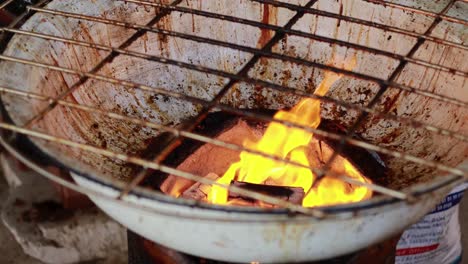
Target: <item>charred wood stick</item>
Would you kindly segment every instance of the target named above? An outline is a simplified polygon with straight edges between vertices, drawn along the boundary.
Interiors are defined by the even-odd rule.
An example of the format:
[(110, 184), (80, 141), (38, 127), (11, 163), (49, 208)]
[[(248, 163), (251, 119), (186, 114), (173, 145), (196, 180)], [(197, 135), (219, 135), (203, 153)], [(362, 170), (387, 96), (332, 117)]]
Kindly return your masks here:
[[(276, 198), (285, 200), (295, 204), (302, 204), (302, 201), (305, 195), (303, 188), (297, 187), (277, 186), (260, 184), (246, 183), (248, 182), (233, 181), (231, 184), (234, 186), (248, 190), (272, 196)], [(229, 194), (229, 198), (241, 198), (245, 200), (252, 200), (251, 198), (247, 197), (241, 195), (236, 193), (230, 192)]]
[[(233, 181), (231, 184), (234, 186), (248, 190), (258, 192), (263, 194), (272, 196), (296, 204), (302, 204), (302, 201), (305, 195), (303, 188), (297, 187), (276, 186), (270, 185), (247, 183), (248, 182)], [(208, 195), (211, 190), (211, 186), (199, 183), (196, 183), (190, 187), (190, 188), (183, 192), (182, 197), (184, 198), (202, 201), (206, 201)], [(252, 198), (248, 197), (232, 192), (230, 192), (229, 195), (228, 200), (232, 201), (236, 200), (240, 201), (242, 200), (248, 203), (251, 202), (254, 207), (255, 202)], [(206, 177), (212, 180), (219, 178), (216, 174), (211, 173)]]

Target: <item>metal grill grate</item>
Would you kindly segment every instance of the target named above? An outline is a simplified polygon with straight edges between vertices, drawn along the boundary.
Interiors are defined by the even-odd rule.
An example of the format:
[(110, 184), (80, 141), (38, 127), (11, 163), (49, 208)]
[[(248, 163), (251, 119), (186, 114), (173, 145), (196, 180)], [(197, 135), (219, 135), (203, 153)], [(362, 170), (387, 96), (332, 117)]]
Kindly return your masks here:
[[(8, 55), (0, 55), (0, 60), (32, 66), (79, 77), (78, 81), (56, 97), (24, 91), (17, 87), (0, 87), (1, 93), (47, 102), (47, 106), (21, 126), (4, 121), (0, 123), (2, 129), (87, 151), (138, 165), (143, 168), (133, 180), (122, 188), (120, 198), (122, 198), (137, 187), (148, 175), (148, 169), (157, 170), (206, 184), (219, 184), (200, 176), (178, 170), (161, 164), (175, 148), (186, 138), (192, 139), (234, 150), (245, 151), (298, 166), (305, 167), (300, 164), (238, 145), (225, 142), (192, 132), (206, 117), (211, 110), (220, 110), (268, 122), (276, 122), (301, 129), (340, 142), (340, 146), (323, 168), (311, 168), (319, 177), (316, 183), (325, 176), (338, 178), (348, 183), (365, 186), (377, 192), (399, 199), (411, 199), (414, 195), (375, 184), (359, 182), (345, 175), (340, 175), (327, 170), (344, 146), (348, 144), (433, 168), (462, 177), (468, 177), (466, 171), (443, 164), (437, 161), (422, 158), (356, 139), (352, 136), (368, 115), (399, 122), (408, 126), (420, 128), (432, 133), (457, 139), (464, 143), (468, 142), (468, 135), (445, 128), (375, 109), (379, 101), (390, 88), (414, 94), (463, 108), (468, 108), (468, 102), (449, 96), (399, 83), (397, 79), (408, 63), (454, 76), (458, 76), (466, 80), (468, 72), (418, 58), (415, 55), (426, 42), (432, 42), (442, 46), (460, 49), (464, 54), (468, 53), (468, 46), (464, 43), (437, 37), (431, 34), (439, 23), (451, 23), (466, 27), (468, 21), (447, 14), (458, 3), (466, 4), (466, 1), (452, 0), (439, 12), (434, 12), (393, 2), (369, 0), (367, 2), (424, 16), (432, 19), (423, 32), (418, 32), (359, 18), (347, 16), (314, 8), (317, 0), (311, 0), (302, 6), (274, 0), (250, 0), (259, 4), (288, 9), (295, 14), (282, 26), (181, 6), (182, 0), (176, 0), (169, 4), (132, 0), (127, 0), (123, 2), (157, 8), (161, 11), (145, 25), (59, 10), (49, 9), (47, 5), (50, 1), (44, 0), (30, 6), (8, 26), (1, 29), (4, 37), (3, 48), (12, 36), (19, 35), (104, 51), (109, 53), (89, 71), (58, 66), (41, 62)], [(101, 115), (116, 121), (124, 121), (138, 125), (172, 133), (172, 137), (166, 143), (166, 147), (158, 152), (153, 160), (147, 160), (108, 149), (53, 136), (33, 129), (33, 125), (58, 106), (64, 106), (71, 110), (78, 110)], [(221, 103), (226, 94), (239, 82), (255, 85), (296, 96), (312, 98), (361, 112), (349, 128), (345, 136), (319, 129), (313, 129)], [(82, 86), (88, 80), (95, 80), (164, 95), (201, 105), (198, 115), (176, 128), (130, 116), (111, 112), (91, 106), (76, 104), (65, 99)], [(248, 73), (261, 58), (274, 59), (342, 74), (348, 77), (371, 82), (380, 87), (366, 107), (328, 97), (315, 95), (284, 85), (251, 77)], [(169, 65), (196, 72), (204, 73), (225, 78), (229, 80), (210, 101), (182, 93), (119, 79), (100, 73), (104, 66), (120, 55), (124, 55)], [(398, 65), (386, 80), (368, 74), (350, 71), (318, 62), (275, 52), (271, 49), (286, 36), (296, 36), (330, 44), (396, 60)], [(235, 73), (127, 49), (147, 32), (223, 47), (251, 54), (253, 56)], [(334, 19), (402, 35), (414, 39), (414, 44), (408, 53), (403, 55), (351, 42), (327, 37), (298, 30), (294, 27), (305, 14)], [(273, 35), (266, 44), (259, 48), (227, 42), (211, 38), (164, 29), (157, 26), (159, 21), (172, 12), (179, 12), (272, 31)], [(77, 19), (93, 23), (101, 23), (134, 30), (132, 34), (117, 47), (72, 39), (37, 31), (21, 29), (22, 22), (35, 14), (40, 14)], [(320, 217), (325, 216), (321, 210), (301, 207), (269, 196), (232, 186), (223, 186), (234, 192), (296, 211)], [(0, 10), (6, 10), (14, 1), (8, 0), (0, 4)]]

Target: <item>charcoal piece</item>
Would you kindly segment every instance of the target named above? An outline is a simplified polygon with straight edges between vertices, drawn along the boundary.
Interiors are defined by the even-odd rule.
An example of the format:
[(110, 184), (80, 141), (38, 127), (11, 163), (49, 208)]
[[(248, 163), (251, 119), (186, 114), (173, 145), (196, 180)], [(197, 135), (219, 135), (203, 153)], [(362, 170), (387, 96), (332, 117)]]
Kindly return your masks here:
[[(233, 181), (232, 185), (240, 188), (256, 192), (275, 197), (276, 198), (291, 202), (291, 203), (301, 205), (303, 199), (305, 195), (304, 189), (299, 187), (277, 186), (260, 184), (246, 183), (248, 182)], [(245, 200), (251, 200), (251, 198), (241, 195), (230, 191), (229, 198), (241, 198)]]

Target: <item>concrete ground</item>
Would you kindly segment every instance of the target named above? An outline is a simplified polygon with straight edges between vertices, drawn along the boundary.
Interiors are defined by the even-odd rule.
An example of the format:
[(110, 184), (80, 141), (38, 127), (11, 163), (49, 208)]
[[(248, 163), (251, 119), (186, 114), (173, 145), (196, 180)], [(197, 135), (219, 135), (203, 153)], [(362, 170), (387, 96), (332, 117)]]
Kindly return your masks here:
[[(2, 221), (0, 221), (0, 263), (29, 264), (39, 264), (43, 263), (24, 254), (20, 246), (16, 241), (13, 236), (9, 231), (4, 225)], [(0, 201), (6, 200), (8, 186), (3, 177), (3, 175), (0, 175)]]
[[(0, 218), (0, 264), (6, 263), (17, 264), (43, 264), (43, 262), (36, 259), (24, 253), (21, 247), (17, 242), (14, 237), (10, 232), (5, 226), (4, 222)], [(122, 257), (119, 250), (114, 248), (117, 251), (112, 254), (110, 259), (104, 259), (93, 261), (88, 261), (80, 264), (120, 264), (127, 263), (126, 254), (125, 253)], [(6, 201), (9, 187), (4, 178), (4, 177), (0, 171), (0, 209), (2, 211), (3, 201)], [(105, 227), (110, 227), (107, 223)], [(102, 246), (104, 244), (98, 244)]]
[[(0, 220), (0, 263), (25, 264), (41, 264), (43, 263), (24, 254), (20, 246), (18, 245), (13, 237), (5, 227)], [(463, 200), (461, 204), (460, 213), (460, 220), (462, 227), (462, 239), (464, 247), (464, 259), (463, 264), (468, 264), (468, 195), (466, 195)], [(5, 200), (8, 186), (0, 174), (0, 201)]]

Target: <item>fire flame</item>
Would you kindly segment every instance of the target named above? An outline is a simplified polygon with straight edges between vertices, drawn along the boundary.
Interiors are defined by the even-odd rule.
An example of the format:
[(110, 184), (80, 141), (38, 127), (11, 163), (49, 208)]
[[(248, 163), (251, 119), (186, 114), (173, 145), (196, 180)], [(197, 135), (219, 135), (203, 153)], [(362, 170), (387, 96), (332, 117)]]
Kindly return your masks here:
[[(243, 151), (240, 155), (240, 161), (233, 163), (222, 177), (217, 180), (218, 183), (228, 185), (234, 180), (252, 183), (303, 188), (307, 195), (304, 197), (302, 205), (308, 207), (355, 202), (369, 198), (372, 193), (368, 188), (359, 186), (352, 186), (336, 178), (326, 177), (322, 179), (318, 186), (311, 190), (312, 185), (316, 177), (310, 169), (278, 161), (258, 155)], [(314, 135), (302, 129), (290, 127), (273, 121), (268, 126), (262, 138), (257, 143), (246, 139), (243, 143), (244, 147), (286, 159), (305, 166), (310, 167), (308, 155), (308, 147)], [(279, 120), (287, 121), (312, 128), (317, 128), (320, 123), (320, 101), (315, 99), (307, 98), (302, 100), (289, 111), (278, 111), (274, 117)], [(321, 96), (325, 95), (329, 89), (342, 75), (331, 72), (325, 72), (323, 80), (313, 94)], [(222, 204), (228, 203), (228, 190), (220, 186), (212, 186), (208, 199), (211, 203)], [(371, 182), (344, 158), (340, 168), (350, 177), (362, 182)], [(357, 60), (353, 57), (351, 62), (346, 64), (344, 68), (350, 70), (354, 68)]]

